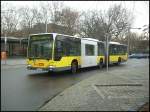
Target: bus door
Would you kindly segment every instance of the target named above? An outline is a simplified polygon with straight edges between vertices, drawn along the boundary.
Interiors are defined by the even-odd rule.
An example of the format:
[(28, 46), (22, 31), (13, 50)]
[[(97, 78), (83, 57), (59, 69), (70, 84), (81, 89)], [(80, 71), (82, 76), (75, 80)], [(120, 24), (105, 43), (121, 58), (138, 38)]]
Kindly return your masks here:
[(97, 64), (97, 59), (96, 61), (97, 57), (97, 42), (93, 41), (87, 40), (82, 39), (81, 42), (81, 65), (82, 69), (84, 67), (96, 66)]

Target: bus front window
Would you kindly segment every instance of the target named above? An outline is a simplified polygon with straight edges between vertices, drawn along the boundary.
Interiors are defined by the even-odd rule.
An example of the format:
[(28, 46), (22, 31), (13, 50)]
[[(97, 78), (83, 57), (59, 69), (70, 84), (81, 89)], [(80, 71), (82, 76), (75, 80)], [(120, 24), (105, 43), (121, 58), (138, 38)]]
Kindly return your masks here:
[(31, 36), (29, 42), (28, 54), (28, 58), (33, 58), (48, 59), (52, 59), (52, 52), (53, 40), (53, 36), (51, 35), (33, 35), (35, 36)]

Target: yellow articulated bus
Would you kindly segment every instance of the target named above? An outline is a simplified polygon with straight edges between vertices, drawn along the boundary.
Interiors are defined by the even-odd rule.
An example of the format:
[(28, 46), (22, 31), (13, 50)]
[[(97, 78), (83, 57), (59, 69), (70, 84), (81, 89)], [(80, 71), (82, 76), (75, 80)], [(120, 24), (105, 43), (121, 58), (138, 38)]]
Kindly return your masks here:
[[(105, 64), (106, 60), (105, 46), (104, 42), (100, 41), (96, 39), (88, 38), (79, 38), (72, 36), (54, 33), (41, 33), (39, 34), (34, 34), (30, 35), (28, 40), (27, 65), (27, 69), (32, 70), (40, 69), (50, 71), (56, 71), (71, 70), (72, 73), (76, 73), (79, 67), (80, 68), (95, 66), (99, 66), (100, 68)], [(125, 45), (119, 44), (110, 43), (110, 48), (111, 48), (111, 44), (114, 49), (110, 49), (112, 52), (109, 57), (109, 61), (114, 63), (115, 62), (119, 63), (127, 60), (126, 53)], [(122, 51), (118, 53), (119, 49), (120, 51), (122, 48)], [(123, 53), (121, 55), (121, 52), (125, 52)], [(117, 46), (117, 50), (116, 52), (116, 48)]]
[(110, 42), (109, 45), (109, 64), (113, 63), (120, 64), (122, 62), (126, 62), (128, 58), (127, 49), (127, 45), (121, 44), (117, 42)]

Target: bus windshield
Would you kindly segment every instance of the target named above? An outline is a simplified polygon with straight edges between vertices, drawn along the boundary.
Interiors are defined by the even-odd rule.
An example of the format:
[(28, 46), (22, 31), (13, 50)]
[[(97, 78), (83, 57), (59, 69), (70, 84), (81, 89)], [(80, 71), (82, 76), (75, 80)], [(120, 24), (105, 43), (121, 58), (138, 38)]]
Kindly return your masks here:
[(43, 35), (36, 35), (30, 36), (29, 43), (28, 54), (28, 58), (35, 58), (36, 60), (36, 58), (40, 59), (38, 58), (43, 59), (51, 59), (52, 57), (52, 53), (53, 39), (53, 35), (51, 34), (47, 34)]

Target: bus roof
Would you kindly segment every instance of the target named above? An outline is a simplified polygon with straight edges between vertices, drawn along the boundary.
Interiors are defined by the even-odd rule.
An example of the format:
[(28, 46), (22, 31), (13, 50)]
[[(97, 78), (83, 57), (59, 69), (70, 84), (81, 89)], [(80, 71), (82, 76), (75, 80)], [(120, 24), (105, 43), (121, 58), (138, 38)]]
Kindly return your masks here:
[(35, 34), (30, 34), (30, 36), (36, 35), (40, 35), (49, 34), (55, 34), (53, 33), (39, 33)]
[(98, 42), (99, 40), (98, 39), (88, 38), (82, 38), (82, 40), (87, 40), (94, 41)]
[(112, 44), (116, 44), (121, 45), (119, 44), (121, 43), (112, 41), (108, 43)]
[(110, 43), (109, 41), (110, 44), (121, 45), (127, 46), (128, 45), (122, 44), (118, 42), (111, 41)]
[(78, 37), (77, 37), (69, 35), (62, 34), (56, 33), (38, 33), (36, 34), (30, 34), (30, 36), (37, 35), (42, 35), (47, 34), (58, 35), (69, 36), (69, 37), (80, 38)]
[[(85, 40), (94, 41), (98, 42), (105, 43), (105, 41), (99, 41), (98, 39), (90, 38), (85, 37), (87, 38), (82, 38), (74, 36), (62, 34), (56, 33), (39, 33), (35, 34), (30, 34), (30, 36), (37, 35), (51, 34), (54, 35), (61, 35), (70, 37), (77, 38)], [(123, 44), (121, 44), (118, 42), (111, 41), (112, 42), (108, 42), (111, 44), (120, 45), (128, 46), (127, 45)]]

